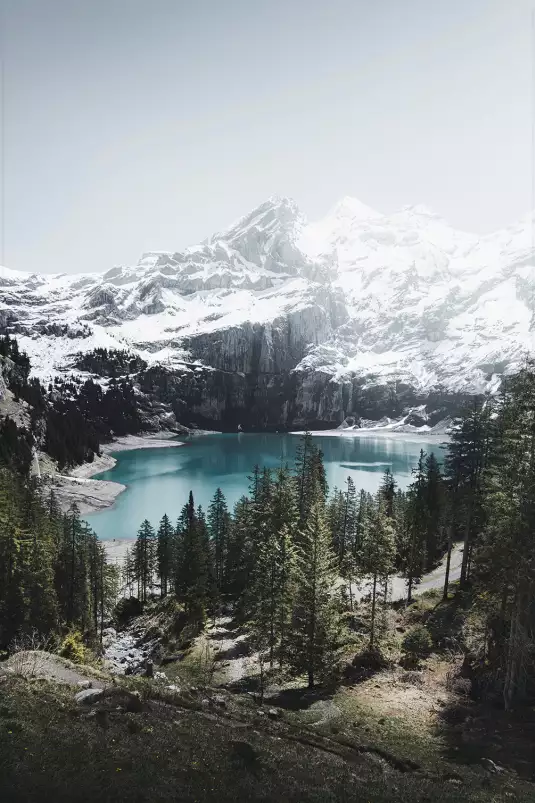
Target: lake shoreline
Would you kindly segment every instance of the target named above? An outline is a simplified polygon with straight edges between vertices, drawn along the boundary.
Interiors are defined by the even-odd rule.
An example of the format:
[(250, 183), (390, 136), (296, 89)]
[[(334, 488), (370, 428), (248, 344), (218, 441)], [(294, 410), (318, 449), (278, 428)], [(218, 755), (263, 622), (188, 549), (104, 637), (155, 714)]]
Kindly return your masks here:
[(175, 448), (185, 445), (182, 441), (173, 440), (179, 435), (170, 432), (144, 435), (132, 435), (122, 436), (101, 446), (101, 456), (95, 456), (94, 461), (77, 466), (69, 472), (69, 477), (83, 478), (87, 479), (105, 471), (112, 469), (118, 461), (113, 455), (125, 451), (159, 448)]
[(93, 461), (76, 466), (68, 474), (52, 473), (46, 476), (44, 481), (54, 493), (62, 510), (66, 512), (75, 504), (82, 516), (101, 511), (113, 506), (118, 496), (126, 490), (126, 485), (113, 481), (96, 479), (95, 476), (111, 469), (117, 464), (117, 460), (112, 454), (143, 449), (176, 448), (184, 445), (183, 441), (173, 440), (177, 437), (176, 433), (168, 433), (147, 434), (142, 436), (130, 435), (117, 438), (101, 447), (102, 455), (94, 457)]

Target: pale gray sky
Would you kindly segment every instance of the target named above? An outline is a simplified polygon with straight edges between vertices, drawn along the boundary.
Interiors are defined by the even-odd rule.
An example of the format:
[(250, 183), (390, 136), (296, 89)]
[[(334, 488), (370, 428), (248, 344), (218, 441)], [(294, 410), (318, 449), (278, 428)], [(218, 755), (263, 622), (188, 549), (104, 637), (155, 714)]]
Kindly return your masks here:
[(167, 0), (0, 0), (5, 92), (5, 265), (22, 270), (71, 272), (105, 270), (116, 264), (135, 263), (145, 250), (175, 250), (203, 239), (274, 194), (292, 196), (311, 219), (322, 216), (341, 197), (348, 194), (385, 213), (411, 203), (423, 203), (460, 228), (484, 232), (509, 224), (531, 207), (531, 24), (529, 0)]

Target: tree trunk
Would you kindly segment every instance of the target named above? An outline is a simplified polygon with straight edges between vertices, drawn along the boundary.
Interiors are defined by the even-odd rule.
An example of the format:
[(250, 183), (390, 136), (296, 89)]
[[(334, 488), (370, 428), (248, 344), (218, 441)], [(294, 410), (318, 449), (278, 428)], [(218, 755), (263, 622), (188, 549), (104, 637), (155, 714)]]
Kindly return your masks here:
[(104, 624), (104, 610), (105, 606), (104, 593), (104, 574), (105, 558), (102, 556), (100, 565), (101, 581), (100, 583), (101, 587), (100, 614), (100, 645), (102, 649), (103, 634)]
[(471, 542), (468, 551), (467, 569), (466, 574), (466, 582), (469, 583), (471, 575), (472, 560), (473, 554), (473, 545)]
[(408, 584), (407, 601), (407, 605), (409, 605), (412, 601), (412, 596), (413, 578), (412, 571), (411, 571), (408, 578)]
[(75, 524), (73, 519), (72, 530), (71, 553), (71, 573), (70, 582), (69, 605), (69, 623), (72, 623), (74, 614), (74, 585), (75, 563)]
[(260, 705), (263, 705), (264, 697), (264, 663), (262, 655), (260, 658)]
[(376, 604), (377, 575), (374, 574), (373, 582), (372, 597), (371, 625), (370, 631), (370, 635), (369, 650), (373, 649), (374, 645), (375, 635), (375, 626)]
[(468, 578), (468, 572), (471, 536), (472, 499), (470, 503), (467, 522), (465, 528), (464, 540), (463, 555), (460, 578), (460, 586), (465, 588)]
[(448, 534), (448, 545), (446, 566), (445, 573), (443, 593), (443, 600), (448, 600), (449, 577), (450, 573), (451, 555), (452, 549), (451, 528)]

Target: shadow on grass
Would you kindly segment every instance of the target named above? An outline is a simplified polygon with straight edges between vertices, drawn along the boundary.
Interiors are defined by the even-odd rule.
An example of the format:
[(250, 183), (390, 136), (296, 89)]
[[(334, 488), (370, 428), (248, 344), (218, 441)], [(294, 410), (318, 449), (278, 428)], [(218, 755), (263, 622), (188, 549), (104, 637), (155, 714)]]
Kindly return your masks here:
[(483, 765), (489, 759), (499, 766), (508, 769), (513, 769), (524, 780), (535, 781), (535, 711), (531, 708), (522, 709), (515, 712), (505, 712), (497, 701), (490, 703), (475, 702), (467, 698), (466, 700), (458, 700), (447, 706), (440, 713), (437, 724), (437, 734), (445, 741), (444, 756), (450, 762), (465, 765)]
[(300, 688), (284, 689), (269, 695), (269, 704), (278, 707), (293, 711), (301, 711), (306, 710), (319, 701), (331, 700), (334, 696), (336, 691), (335, 687), (320, 687), (312, 689), (305, 687)]
[(424, 614), (423, 621), (430, 633), (434, 643), (439, 647), (448, 648), (454, 648), (463, 642), (463, 630), (471, 601), (469, 594), (462, 594), (458, 593), (453, 598), (446, 600), (441, 600), (431, 609)]

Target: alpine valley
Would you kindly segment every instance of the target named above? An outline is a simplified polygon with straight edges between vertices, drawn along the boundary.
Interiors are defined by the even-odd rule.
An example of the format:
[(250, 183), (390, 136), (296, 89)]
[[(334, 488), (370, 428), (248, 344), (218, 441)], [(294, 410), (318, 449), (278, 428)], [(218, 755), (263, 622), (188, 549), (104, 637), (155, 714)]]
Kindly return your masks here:
[(271, 198), (231, 227), (184, 251), (145, 253), (135, 267), (115, 267), (103, 274), (47, 275), (0, 269), (0, 327), (16, 335), (21, 348), (29, 354), (33, 373), (45, 382), (57, 376), (96, 376), (105, 383), (109, 374), (98, 369), (97, 350), (130, 352), (139, 371), (135, 389), (157, 427), (184, 425), (231, 430), (237, 427), (275, 429), (357, 426), (364, 420), (397, 419), (403, 426), (430, 428), (457, 410), (469, 395), (496, 392), (503, 376), (517, 371), (533, 351), (533, 295), (535, 288), (533, 217), (483, 238), (455, 230), (423, 207), (410, 207), (385, 216), (348, 197), (340, 201), (322, 221), (309, 223), (291, 199)]

